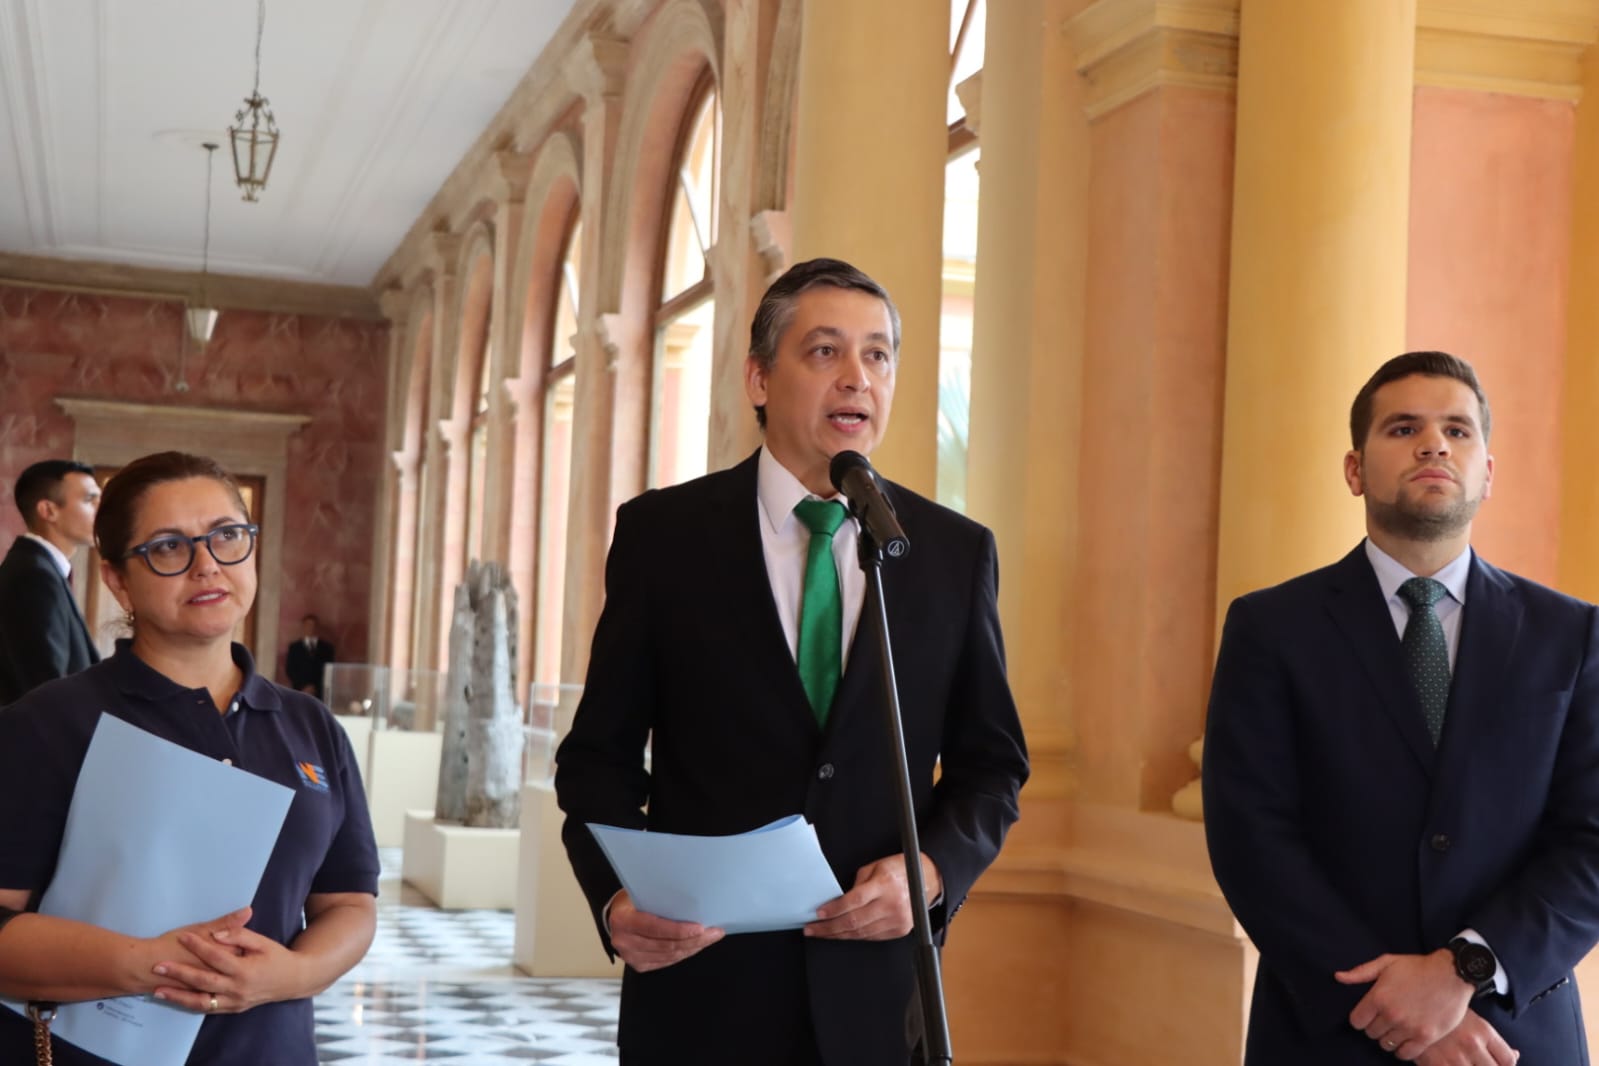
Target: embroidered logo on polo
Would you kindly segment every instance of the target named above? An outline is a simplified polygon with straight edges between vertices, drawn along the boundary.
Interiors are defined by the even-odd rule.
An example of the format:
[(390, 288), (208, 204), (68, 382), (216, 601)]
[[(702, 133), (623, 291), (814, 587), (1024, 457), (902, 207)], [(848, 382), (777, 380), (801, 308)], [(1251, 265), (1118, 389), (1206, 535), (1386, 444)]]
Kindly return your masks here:
[(329, 787), (323, 768), (309, 762), (296, 762), (296, 768), (303, 785), (318, 791), (327, 792)]

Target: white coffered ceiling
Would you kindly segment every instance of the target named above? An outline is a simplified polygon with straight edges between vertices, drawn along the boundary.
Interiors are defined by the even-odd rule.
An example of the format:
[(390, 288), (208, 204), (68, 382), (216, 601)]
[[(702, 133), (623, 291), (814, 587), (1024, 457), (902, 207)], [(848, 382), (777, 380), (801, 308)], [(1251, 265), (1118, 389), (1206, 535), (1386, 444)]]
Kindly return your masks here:
[(267, 0), (260, 83), (283, 134), (269, 184), (258, 203), (243, 203), (234, 181), (226, 130), (252, 86), (257, 0), (0, 0), (0, 251), (198, 271), (202, 244), (206, 139), (218, 142), (212, 190), (211, 269), (215, 272), (344, 285), (367, 285), (461, 157), (490, 122), (571, 8), (574, 0)]

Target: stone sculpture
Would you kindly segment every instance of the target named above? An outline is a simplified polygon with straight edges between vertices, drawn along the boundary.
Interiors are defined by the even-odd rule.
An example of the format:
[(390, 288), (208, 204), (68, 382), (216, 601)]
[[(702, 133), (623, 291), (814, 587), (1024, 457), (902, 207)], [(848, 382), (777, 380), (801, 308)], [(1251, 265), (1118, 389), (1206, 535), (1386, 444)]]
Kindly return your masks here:
[(525, 737), (521, 710), (516, 701), (517, 594), (507, 574), (500, 564), (471, 562), (466, 580), (458, 587), (450, 634), (449, 674), (444, 723), (445, 730), (436, 819), (485, 828), (516, 828), (519, 824), (523, 752)]

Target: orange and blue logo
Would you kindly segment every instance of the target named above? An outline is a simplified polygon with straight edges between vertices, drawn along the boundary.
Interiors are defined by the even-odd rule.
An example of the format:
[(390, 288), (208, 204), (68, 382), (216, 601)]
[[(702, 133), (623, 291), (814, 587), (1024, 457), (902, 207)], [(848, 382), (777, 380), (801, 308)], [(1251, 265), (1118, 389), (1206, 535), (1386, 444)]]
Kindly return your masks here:
[(323, 768), (309, 762), (296, 762), (296, 768), (303, 785), (316, 790), (325, 792), (329, 790), (328, 782)]

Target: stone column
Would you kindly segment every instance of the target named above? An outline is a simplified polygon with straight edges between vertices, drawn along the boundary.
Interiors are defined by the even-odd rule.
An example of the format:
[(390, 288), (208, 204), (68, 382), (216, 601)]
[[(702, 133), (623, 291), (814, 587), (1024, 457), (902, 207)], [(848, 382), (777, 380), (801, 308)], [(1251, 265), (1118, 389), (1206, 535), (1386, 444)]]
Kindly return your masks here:
[(509, 569), (514, 550), (511, 542), (515, 428), (508, 396), (498, 383), (517, 376), (524, 344), (522, 315), (527, 294), (511, 292), (523, 251), (525, 204), (533, 157), (503, 149), (494, 156), (495, 213), (494, 220), (494, 282), (487, 350), (495, 362), (491, 369), (490, 416), (487, 456), (487, 475), (484, 482), (482, 559), (498, 561)]
[[(368, 611), (369, 622), (366, 661), (378, 664), (388, 663), (393, 644), (395, 604), (408, 602), (399, 596), (397, 564), (404, 470), (391, 462), (382, 461), (370, 568), (372, 577)], [(412, 344), (409, 297), (395, 285), (380, 292), (378, 301), (389, 327), (385, 393), (389, 399), (383, 452), (391, 456), (402, 444), (404, 433), (405, 374), (407, 345)], [(414, 523), (414, 498), (411, 502)]]
[[(423, 450), (425, 469), (419, 486), (418, 561), (415, 597), (412, 669), (442, 669), (446, 658), (441, 647), (448, 628), (442, 620), (453, 593), (441, 583), (440, 570), (444, 541), (445, 495), (448, 479), (446, 442), (435, 430), (435, 422), (429, 421), (422, 426), (420, 446)], [(434, 271), (433, 333), (425, 409), (433, 419), (443, 407), (459, 335), (452, 329), (458, 284), (456, 270), (460, 247), (460, 236), (442, 231), (432, 234), (430, 254)]]
[(1070, 686), (1077, 619), (1072, 606), (1077, 572), (1079, 461), (1082, 426), (1091, 141), (1083, 88), (1063, 25), (1087, 0), (1008, 0), (988, 5), (983, 71), (959, 88), (981, 155), (967, 484), (967, 513), (993, 530), (999, 551), (1000, 603), (1010, 682), (1026, 731), (1032, 775), (1022, 797), (1023, 813), (993, 869), (978, 883), (961, 917), (969, 932), (950, 941), (944, 971), (954, 1045), (972, 1062), (1022, 1061), (1046, 1049), (1058, 1056), (1068, 1050), (1066, 1010), (1040, 1003), (1054, 995), (1063, 908), (1059, 889), (1025, 873), (1040, 855), (1059, 856), (1066, 842), (1073, 736)]
[(923, 0), (806, 0), (803, 13), (794, 176), (793, 260), (827, 256), (849, 260), (883, 284), (894, 298), (903, 319), (902, 354), (890, 427), (873, 460), (884, 475), (930, 497), (936, 489), (936, 433), (941, 289), (943, 181), (948, 139), (944, 113), (950, 68), (947, 19)]
[(767, 284), (760, 251), (765, 242), (757, 234), (762, 165), (763, 131), (774, 123), (787, 123), (791, 115), (769, 113), (774, 104), (770, 90), (773, 49), (793, 48), (794, 40), (777, 40), (780, 0), (727, 0), (724, 49), (718, 98), (722, 109), (719, 225), (717, 239), (710, 252), (715, 290), (714, 338), (707, 469), (716, 470), (736, 464), (759, 445), (761, 437), (743, 387), (750, 319)]
[(1592, 458), (1599, 450), (1599, 422), (1593, 415), (1599, 408), (1599, 302), (1591, 295), (1599, 291), (1599, 46), (1590, 46), (1586, 54), (1581, 100), (1576, 110), (1575, 170), (1573, 184), (1572, 244), (1567, 329), (1562, 448), (1564, 455), (1559, 553), (1559, 588), (1590, 601), (1599, 600), (1599, 480), (1592, 475)]
[[(1076, 565), (1076, 507), (1083, 362), (1090, 139), (1071, 50), (1063, 33), (1040, 33), (1040, 26), (1061, 26), (1065, 9), (1082, 6), (1082, 0), (1021, 0), (993, 5), (988, 14), (980, 110), (967, 118), (979, 136), (981, 177), (967, 493), (969, 514), (995, 531), (1001, 567), (1000, 602), (1012, 689), (1023, 716), (1034, 766), (1058, 778), (1069, 731), (1066, 702), (1069, 651), (1072, 645), (1071, 588)], [(1035, 780), (1033, 794), (1046, 782), (1061, 792), (1062, 782)]]
[[(617, 317), (613, 310), (598, 307), (606, 249), (603, 241), (605, 208), (617, 147), (627, 53), (626, 42), (591, 32), (568, 61), (564, 77), (583, 96), (583, 159), (580, 210), (583, 219), (580, 290), (584, 293), (575, 341), (574, 420), (560, 681), (581, 684), (586, 671), (591, 639), (603, 601), (603, 571), (616, 506), (643, 488), (643, 417), (623, 424), (618, 419), (616, 353), (603, 322)], [(631, 433), (639, 448), (619, 448), (616, 436)]]
[(1361, 0), (1308, 4), (1245, 0), (1242, 5), (1217, 587), (1218, 613), (1242, 593), (1331, 562), (1347, 552), (1363, 533), (1362, 508), (1350, 499), (1339, 472), (1339, 456), (1348, 449), (1348, 406), (1359, 386), (1383, 360), (1405, 349), (1411, 141), (1417, 0)]

